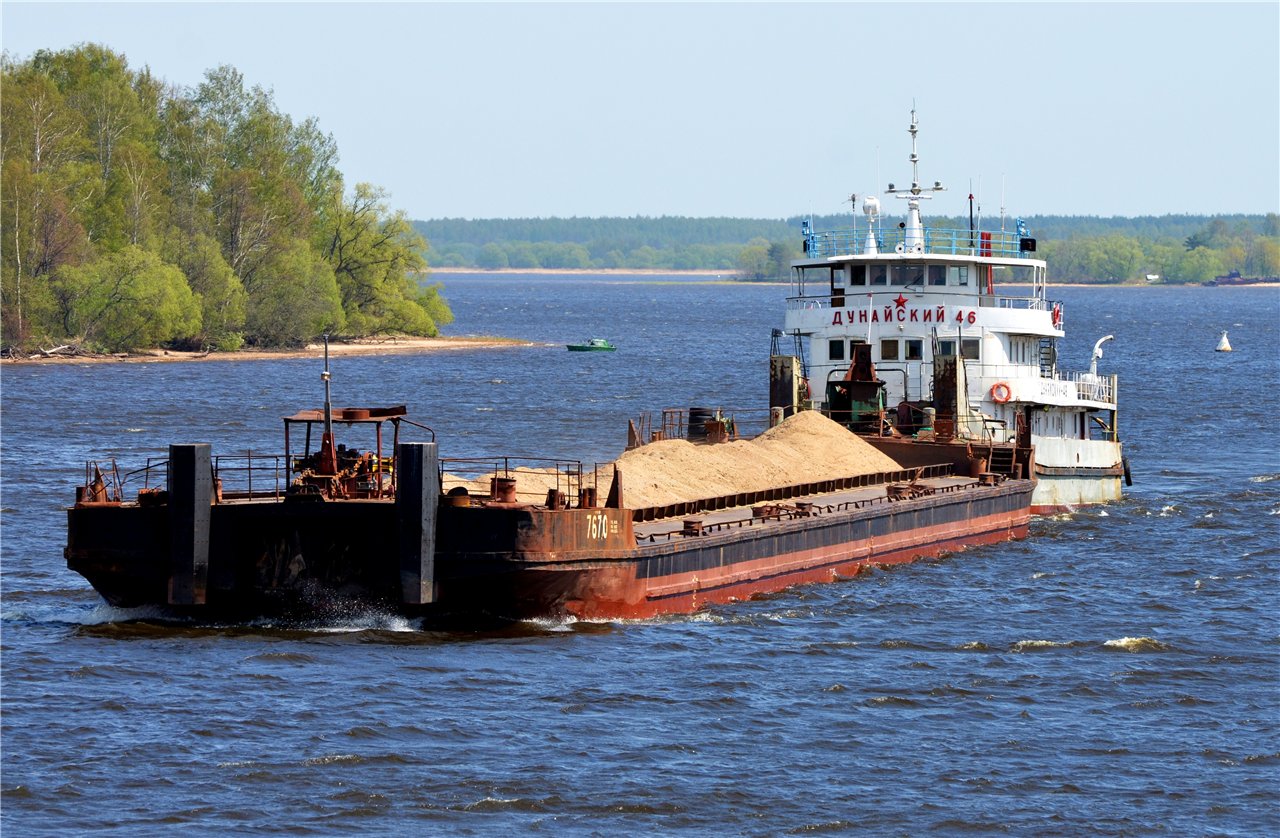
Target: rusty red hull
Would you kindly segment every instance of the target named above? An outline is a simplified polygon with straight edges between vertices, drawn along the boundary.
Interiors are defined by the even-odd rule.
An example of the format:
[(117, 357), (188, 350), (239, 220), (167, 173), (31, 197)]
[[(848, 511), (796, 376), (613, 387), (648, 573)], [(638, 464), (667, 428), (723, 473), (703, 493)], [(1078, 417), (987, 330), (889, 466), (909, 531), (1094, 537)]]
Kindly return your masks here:
[[(869, 565), (888, 565), (937, 556), (975, 546), (1026, 537), (1030, 516), (1030, 481), (1010, 481), (995, 487), (974, 487), (949, 495), (934, 495), (905, 501), (872, 503), (842, 511), (739, 527), (613, 552), (606, 558), (523, 551), (503, 575), (486, 577), (487, 597), (495, 597), (495, 580), (509, 607), (523, 616), (556, 615), (587, 619), (647, 618), (659, 615), (689, 613), (711, 604), (726, 603), (803, 584), (826, 582), (853, 576)], [(441, 582), (442, 600), (482, 599), (486, 593), (471, 589), (468, 579)], [(727, 509), (721, 516), (732, 525), (736, 512)]]
[[(928, 528), (912, 531), (906, 547), (873, 549), (868, 545), (844, 545), (836, 548), (822, 547), (765, 559), (712, 574), (684, 574), (656, 579), (624, 579), (619, 587), (626, 594), (616, 599), (589, 596), (568, 604), (574, 616), (591, 619), (647, 618), (665, 614), (691, 613), (711, 604), (725, 604), (799, 585), (830, 582), (854, 576), (870, 565), (889, 565), (936, 557), (975, 546), (1026, 537), (1027, 523), (1015, 524), (1000, 514), (964, 534), (948, 534)], [(866, 554), (856, 559), (850, 552)]]

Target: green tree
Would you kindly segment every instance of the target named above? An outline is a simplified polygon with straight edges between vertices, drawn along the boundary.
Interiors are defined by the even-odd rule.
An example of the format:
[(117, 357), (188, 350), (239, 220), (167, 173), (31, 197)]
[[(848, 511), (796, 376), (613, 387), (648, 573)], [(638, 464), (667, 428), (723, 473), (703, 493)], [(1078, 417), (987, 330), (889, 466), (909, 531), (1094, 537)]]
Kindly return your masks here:
[(1143, 259), (1143, 251), (1137, 240), (1126, 236), (1108, 236), (1103, 238), (1093, 240), (1088, 270), (1091, 278), (1109, 282), (1123, 282), (1136, 276)]
[(1275, 276), (1280, 275), (1280, 237), (1260, 236), (1251, 244), (1247, 262), (1247, 269), (1251, 275), (1262, 276)]
[(766, 240), (757, 238), (753, 240), (740, 250), (736, 259), (736, 267), (739, 278), (750, 281), (758, 281), (768, 278), (771, 270), (769, 248), (769, 244)]
[(188, 238), (174, 233), (164, 245), (167, 258), (181, 269), (200, 304), (202, 329), (195, 337), (196, 344), (201, 346), (235, 344), (245, 325), (247, 295), (240, 280), (222, 256), (217, 243), (212, 237), (201, 234)]
[(70, 267), (60, 270), (53, 284), (64, 333), (88, 345), (115, 351), (154, 346), (194, 335), (200, 327), (199, 306), (181, 271), (153, 254), (130, 244), (82, 267)]
[(1201, 246), (1186, 253), (1178, 266), (1176, 276), (1177, 280), (1183, 282), (1202, 282), (1210, 280), (1224, 273), (1224, 266), (1220, 255), (1209, 247)]
[(509, 267), (509, 262), (506, 253), (500, 245), (491, 242), (482, 247), (476, 256), (476, 265), (481, 268), (488, 269), (500, 269)]
[(249, 302), (246, 328), (248, 340), (255, 345), (276, 346), (298, 346), (324, 333), (342, 332), (344, 321), (340, 292), (332, 268), (322, 256), (312, 251), (305, 241), (298, 240), (281, 249), (275, 250), (259, 271), (254, 284), (247, 288)]
[(88, 252), (88, 238), (76, 215), (76, 201), (84, 195), (83, 183), (89, 180), (88, 167), (77, 162), (87, 151), (81, 119), (66, 105), (65, 98), (50, 75), (28, 66), (14, 66), (5, 58), (3, 64), (3, 95), (0, 99), (0, 116), (4, 126), (0, 134), (0, 208), (0, 297), (3, 335), (7, 342), (21, 342), (27, 339), (33, 311), (37, 314), (36, 331), (47, 332), (48, 323), (41, 322), (40, 314), (49, 312), (49, 277), (60, 267), (79, 263)]
[(775, 278), (787, 278), (790, 274), (790, 263), (799, 256), (794, 245), (783, 242), (772, 242), (768, 248), (769, 274)]
[[(426, 270), (425, 254), (427, 243), (400, 212), (390, 213), (385, 203), (383, 191), (368, 184), (359, 184), (340, 208), (326, 215), (330, 226), (322, 231), (322, 252), (333, 270), (339, 287), (347, 328), (353, 334), (369, 334), (390, 331), (421, 335), (436, 335), (438, 323), (450, 321), (451, 314), (441, 320), (431, 315), (423, 297), (438, 298), (438, 290), (421, 289), (414, 278)], [(433, 302), (431, 311), (447, 314), (447, 307)]]
[(542, 267), (539, 257), (532, 243), (523, 241), (508, 243), (504, 248), (507, 255), (509, 267), (534, 269)]

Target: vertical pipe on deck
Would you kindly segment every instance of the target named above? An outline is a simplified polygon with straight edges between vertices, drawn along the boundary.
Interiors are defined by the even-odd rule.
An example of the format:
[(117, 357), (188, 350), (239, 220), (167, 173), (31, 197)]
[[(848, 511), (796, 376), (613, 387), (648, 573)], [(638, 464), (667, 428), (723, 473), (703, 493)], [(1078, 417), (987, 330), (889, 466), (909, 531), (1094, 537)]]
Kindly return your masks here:
[(396, 449), (396, 515), (399, 534), (399, 565), (402, 603), (414, 605), (427, 604), (435, 601), (434, 555), (436, 526), (439, 498), (439, 461), (436, 443), (400, 443)]
[(211, 448), (209, 444), (169, 445), (168, 489), (169, 497), (168, 506), (170, 530), (170, 559), (168, 602), (173, 605), (205, 605), (208, 573), (211, 512), (213, 485), (212, 479)]

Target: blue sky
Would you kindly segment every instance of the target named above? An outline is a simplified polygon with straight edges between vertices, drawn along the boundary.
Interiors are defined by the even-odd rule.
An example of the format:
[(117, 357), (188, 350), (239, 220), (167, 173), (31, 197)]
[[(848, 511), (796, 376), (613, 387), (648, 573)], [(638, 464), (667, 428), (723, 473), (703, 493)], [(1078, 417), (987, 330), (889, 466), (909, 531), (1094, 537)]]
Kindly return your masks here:
[(299, 119), (313, 115), (337, 141), (347, 182), (369, 181), (389, 190), (394, 205), (416, 218), (653, 215), (778, 217), (847, 210), (847, 197), (910, 181), (908, 117), (914, 100), (920, 119), (921, 178), (950, 187), (926, 210), (962, 214), (971, 181), (987, 216), (999, 212), (1002, 186), (1009, 214), (1142, 214), (1280, 211), (1280, 7), (1279, 3), (991, 3), (648, 4), (38, 3), (4, 2), (2, 47), (17, 59), (86, 41), (101, 42), (175, 85), (195, 86), (208, 68), (231, 63), (253, 84), (272, 89), (280, 109)]

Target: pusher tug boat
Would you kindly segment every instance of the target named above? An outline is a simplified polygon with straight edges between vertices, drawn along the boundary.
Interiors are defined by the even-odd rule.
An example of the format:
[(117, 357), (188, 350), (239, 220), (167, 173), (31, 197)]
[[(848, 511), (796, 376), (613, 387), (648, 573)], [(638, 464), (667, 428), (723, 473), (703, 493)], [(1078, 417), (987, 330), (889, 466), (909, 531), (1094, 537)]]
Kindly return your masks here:
[[(807, 407), (820, 409), (905, 465), (984, 460), (984, 470), (1008, 476), (1035, 478), (1032, 512), (1045, 513), (1118, 499), (1129, 476), (1117, 427), (1117, 376), (1098, 374), (1097, 363), (1110, 334), (1097, 340), (1088, 372), (1070, 372), (1059, 369), (1057, 345), (1065, 335), (1065, 306), (1047, 296), (1046, 262), (1035, 257), (1036, 243), (1020, 219), (1015, 233), (976, 230), (970, 194), (970, 229), (939, 229), (923, 225), (919, 204), (944, 186), (922, 187), (919, 180), (918, 123), (913, 109), (910, 123), (912, 183), (906, 190), (889, 185), (887, 193), (907, 201), (906, 221), (882, 231), (879, 198), (865, 197), (866, 231), (851, 230), (819, 232), (804, 224), (804, 258), (794, 262), (783, 330), (774, 332), (769, 404), (786, 415)], [(1017, 294), (1002, 293), (1002, 284), (1026, 287)]]
[[(326, 352), (324, 408), (284, 417), (285, 451), (278, 455), (213, 456), (208, 444), (180, 444), (135, 471), (122, 473), (114, 461), (89, 461), (74, 506), (67, 509), (66, 562), (116, 607), (156, 606), (169, 615), (221, 620), (280, 614), (308, 618), (363, 604), (440, 622), (485, 622), (534, 618), (615, 619), (685, 612), (799, 584), (851, 576), (867, 565), (897, 563), (1026, 535), (1033, 481), (939, 463), (906, 469), (814, 410), (795, 415), (750, 441), (692, 443), (682, 438), (653, 441), (623, 455), (611, 468), (585, 469), (578, 461), (505, 457), (441, 459), (432, 429), (409, 419), (405, 407), (333, 408)], [(813, 469), (795, 481), (664, 491), (664, 480), (645, 476), (656, 460), (678, 465), (693, 454), (726, 458), (731, 465), (792, 455)], [(374, 450), (363, 452), (336, 442), (337, 429), (374, 436)]]

